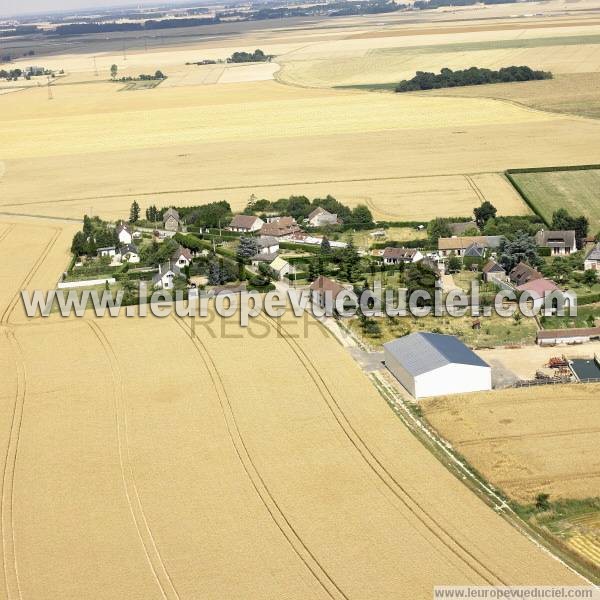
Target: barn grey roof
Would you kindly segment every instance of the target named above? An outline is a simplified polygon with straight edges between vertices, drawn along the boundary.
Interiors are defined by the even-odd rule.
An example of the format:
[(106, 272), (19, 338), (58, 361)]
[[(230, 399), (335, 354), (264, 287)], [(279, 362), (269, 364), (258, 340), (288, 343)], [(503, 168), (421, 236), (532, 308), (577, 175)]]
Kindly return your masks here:
[(486, 363), (455, 336), (423, 332), (411, 334), (384, 344), (384, 349), (392, 355), (413, 377), (453, 363), (476, 366), (489, 367)]

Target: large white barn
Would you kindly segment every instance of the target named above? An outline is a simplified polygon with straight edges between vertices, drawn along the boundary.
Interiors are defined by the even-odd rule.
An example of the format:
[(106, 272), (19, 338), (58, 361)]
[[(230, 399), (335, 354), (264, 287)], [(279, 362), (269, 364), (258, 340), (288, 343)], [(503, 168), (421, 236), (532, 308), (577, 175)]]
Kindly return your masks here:
[(415, 398), (419, 398), (491, 389), (491, 367), (454, 336), (423, 332), (409, 335), (384, 344), (385, 363), (387, 367), (396, 378)]

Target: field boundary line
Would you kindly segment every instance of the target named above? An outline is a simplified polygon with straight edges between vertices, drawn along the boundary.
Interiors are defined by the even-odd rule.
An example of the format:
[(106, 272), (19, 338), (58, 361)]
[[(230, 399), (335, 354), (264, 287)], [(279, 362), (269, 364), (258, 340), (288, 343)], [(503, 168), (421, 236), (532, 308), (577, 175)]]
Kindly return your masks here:
[[(253, 487), (276, 525), (300, 559), (325, 591), (330, 598), (348, 600), (350, 599), (327, 572), (306, 544), (288, 519), (270, 490), (255, 464), (244, 440), (223, 381), (214, 361), (204, 343), (184, 324), (182, 319), (172, 314), (176, 323), (191, 340), (202, 360), (217, 394), (229, 436), (235, 451)], [(307, 555), (306, 557), (295, 544), (299, 544)]]
[(14, 491), (15, 475), (21, 429), (27, 386), (26, 367), (22, 357), (22, 349), (12, 331), (5, 330), (6, 337), (13, 349), (16, 367), (17, 379), (17, 387), (9, 434), (9, 439), (6, 451), (2, 480), (2, 490), (0, 504), (1, 519), (0, 526), (2, 534), (3, 560), (5, 584), (8, 600), (21, 599), (22, 597), (17, 562), (14, 517)]
[(148, 523), (138, 491), (130, 455), (125, 404), (124, 384), (116, 353), (108, 338), (97, 323), (88, 320), (86, 322), (101, 345), (109, 361), (113, 383), (113, 395), (119, 459), (124, 490), (131, 514), (141, 543), (157, 583), (165, 600), (179, 600), (180, 598), (156, 544), (154, 537)]
[(0, 325), (7, 325), (11, 315), (19, 300), (21, 290), (30, 283), (42, 264), (45, 260), (57, 241), (62, 231), (60, 228), (50, 228), (55, 231), (53, 236), (43, 249), (42, 252), (35, 261), (32, 267), (21, 282), (17, 291), (14, 297), (8, 304), (0, 316)]
[[(502, 578), (492, 571), (475, 556), (430, 515), (394, 476), (390, 472), (375, 454), (353, 426), (347, 415), (341, 408), (330, 388), (325, 382), (312, 360), (297, 342), (282, 325), (269, 316), (263, 315), (266, 320), (272, 323), (275, 329), (282, 332), (281, 337), (297, 357), (313, 381), (330, 411), (346, 436), (369, 467), (384, 484), (433, 536), (437, 539), (457, 558), (475, 573), (490, 585), (496, 585), (495, 579), (502, 585), (508, 585)], [(479, 571), (477, 567), (481, 568), (486, 574)], [(469, 558), (474, 562), (476, 566), (470, 563)], [(440, 532), (448, 539), (444, 539)]]

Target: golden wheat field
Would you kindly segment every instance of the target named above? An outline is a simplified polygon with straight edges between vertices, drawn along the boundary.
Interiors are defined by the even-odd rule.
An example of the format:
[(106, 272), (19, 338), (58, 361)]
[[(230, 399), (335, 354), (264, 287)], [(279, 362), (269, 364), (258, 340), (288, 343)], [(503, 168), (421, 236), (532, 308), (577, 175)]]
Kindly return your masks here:
[[(238, 210), (252, 194), (271, 199), (292, 194), (333, 195), (351, 205), (367, 202), (379, 220), (426, 220), (439, 215), (468, 216), (483, 196), (493, 202), (502, 214), (523, 214), (529, 211), (499, 173), (509, 168), (600, 162), (600, 122), (548, 113), (486, 98), (422, 97), (330, 88), (337, 84), (398, 80), (412, 69), (435, 67), (434, 57), (471, 62), (489, 54), (499, 66), (504, 61), (534, 61), (530, 53), (563, 61), (565, 70), (600, 70), (594, 62), (600, 34), (598, 20), (585, 13), (589, 3), (581, 4), (582, 15), (563, 16), (560, 2), (547, 4), (547, 17), (532, 17), (520, 5), (509, 9), (523, 13), (517, 22), (506, 6), (453, 13), (431, 13), (430, 22), (406, 23), (403, 16), (350, 18), (314, 27), (292, 27), (201, 38), (185, 44), (136, 48), (128, 51), (59, 53), (43, 59), (47, 66), (67, 71), (52, 87), (52, 101), (43, 85), (0, 94), (0, 161), (0, 207), (5, 212), (79, 218), (84, 211), (116, 218), (125, 217), (135, 198), (143, 208), (151, 204), (179, 206), (226, 199)], [(109, 81), (108, 68), (114, 62), (123, 76), (161, 68), (170, 77), (155, 89), (124, 91), (121, 83)], [(259, 47), (275, 55), (274, 63), (238, 65), (223, 64), (200, 66), (186, 63), (208, 58), (221, 60), (236, 50), (250, 50)], [(296, 72), (306, 73), (296, 81), (290, 75)]]
[(491, 394), (475, 394), (429, 400), (424, 405), (425, 418), (463, 455), (496, 486), (512, 498), (524, 503), (532, 503), (538, 493), (549, 493), (553, 499), (597, 497), (600, 483), (600, 460), (597, 450), (600, 439), (598, 396), (600, 392), (600, 386), (596, 384), (585, 385), (547, 386), (509, 390)]
[[(287, 319), (277, 325), (262, 317), (246, 330), (230, 319), (198, 323), (192, 336), (189, 322), (178, 318), (23, 319), (17, 290), (48, 285), (65, 261), (63, 236), (73, 232), (44, 220), (0, 222), (0, 257), (4, 264), (17, 254), (20, 259), (2, 285), (0, 336), (0, 396), (3, 479), (1, 501), (2, 564), (0, 598), (79, 599), (314, 598), (428, 598), (434, 584), (576, 584), (582, 581), (502, 519), (458, 481), (403, 427), (349, 356), (314, 321)], [(26, 234), (33, 243), (21, 244)]]
[[(378, 220), (421, 221), (440, 216), (467, 216), (486, 198), (504, 215), (530, 212), (501, 173), (508, 168), (600, 162), (600, 122), (493, 99), (382, 94), (334, 86), (396, 80), (417, 68), (526, 61), (567, 73), (583, 69), (600, 71), (598, 1), (551, 2), (529, 3), (245, 26), (229, 32), (230, 23), (183, 42), (105, 49), (103, 40), (73, 42), (73, 49), (36, 56), (36, 63), (66, 71), (48, 90), (44, 85), (0, 86), (0, 434), (2, 473), (0, 497), (0, 597), (9, 600), (266, 600), (426, 600), (435, 585), (581, 584), (585, 581), (494, 511), (452, 474), (403, 425), (345, 349), (312, 319), (286, 319), (277, 323), (263, 316), (244, 329), (233, 319), (211, 318), (207, 323), (169, 318), (26, 318), (19, 297), (20, 289), (53, 289), (68, 263), (70, 242), (84, 213), (115, 219), (128, 217), (130, 204), (185, 206), (226, 199), (236, 211), (253, 195), (272, 199), (297, 193), (315, 197), (331, 194), (350, 205), (367, 204)], [(583, 386), (568, 390), (566, 398), (533, 399), (520, 391), (475, 398), (478, 408), (453, 421), (471, 399), (456, 398), (456, 411), (440, 406), (428, 416), (467, 441), (464, 452), (495, 483), (520, 497), (551, 488), (554, 495), (585, 495), (598, 486), (596, 410)], [(127, 91), (107, 73), (114, 62), (121, 76), (163, 70), (169, 78), (153, 89)], [(276, 56), (270, 64), (185, 65), (258, 48)]]

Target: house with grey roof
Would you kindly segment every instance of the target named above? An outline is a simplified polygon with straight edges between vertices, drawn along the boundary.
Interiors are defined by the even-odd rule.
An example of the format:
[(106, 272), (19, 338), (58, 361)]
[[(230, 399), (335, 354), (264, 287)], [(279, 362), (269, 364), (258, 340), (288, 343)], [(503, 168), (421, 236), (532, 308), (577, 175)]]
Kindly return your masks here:
[(256, 242), (258, 250), (258, 254), (274, 254), (278, 253), (280, 248), (278, 239), (272, 236), (262, 236), (264, 237), (257, 238)]
[(122, 262), (128, 262), (126, 263), (136, 264), (140, 262), (140, 257), (139, 252), (136, 246), (132, 244), (127, 244), (120, 247), (119, 252), (120, 257)]
[(483, 279), (485, 283), (500, 281), (504, 282), (508, 281), (508, 276), (505, 270), (502, 266), (492, 259), (490, 259), (484, 266), (482, 270)]
[(536, 246), (550, 248), (551, 255), (568, 255), (577, 251), (576, 238), (576, 234), (574, 230), (562, 230), (558, 231), (548, 230), (539, 230), (535, 236)]
[(178, 211), (171, 207), (166, 210), (163, 215), (163, 226), (165, 230), (170, 231), (176, 232), (180, 229), (181, 221)]
[(133, 237), (132, 232), (129, 226), (124, 223), (120, 223), (116, 228), (116, 234), (120, 244), (127, 245), (133, 243)]
[(424, 332), (418, 332), (394, 340), (383, 345), (386, 367), (392, 374), (413, 397), (419, 398), (469, 392), (491, 390), (491, 367), (455, 336)]
[(584, 262), (584, 270), (593, 270), (600, 271), (600, 242), (594, 247), (590, 251), (586, 256)]
[(228, 230), (243, 233), (249, 233), (259, 231), (264, 224), (264, 221), (260, 218), (254, 215), (246, 215), (240, 214), (234, 216), (227, 228)]
[(172, 265), (170, 261), (169, 262), (159, 265), (159, 270), (157, 274), (155, 274), (152, 280), (154, 286), (158, 289), (171, 290), (174, 286), (174, 280), (181, 275), (181, 270), (176, 265)]

